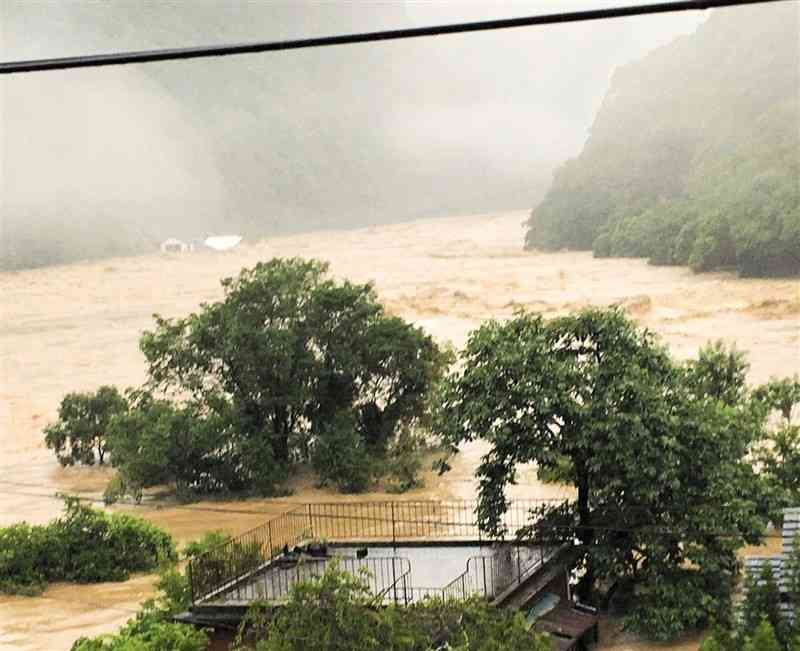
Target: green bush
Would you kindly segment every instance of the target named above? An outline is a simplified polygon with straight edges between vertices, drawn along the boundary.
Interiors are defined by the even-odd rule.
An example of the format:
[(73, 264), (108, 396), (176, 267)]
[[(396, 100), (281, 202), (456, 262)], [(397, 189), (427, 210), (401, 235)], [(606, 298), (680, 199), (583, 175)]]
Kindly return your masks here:
[(41, 593), (46, 586), (48, 578), (43, 556), (49, 545), (49, 532), (45, 527), (31, 526), (25, 522), (0, 529), (0, 592), (30, 595)]
[(208, 637), (205, 632), (183, 624), (167, 622), (158, 622), (150, 625), (144, 633), (136, 634), (129, 634), (123, 633), (114, 636), (109, 635), (91, 639), (81, 638), (73, 644), (70, 651), (205, 651), (208, 647)]
[(66, 515), (45, 526), (34, 526), (23, 523), (0, 529), (0, 591), (28, 594), (41, 592), (49, 581), (68, 581), (82, 583), (126, 580), (132, 572), (154, 570), (162, 560), (176, 559), (175, 548), (170, 536), (146, 521), (123, 514), (108, 514), (85, 505), (75, 498), (66, 498)]
[(420, 479), (419, 475), (422, 468), (422, 455), (425, 448), (425, 440), (420, 436), (415, 434), (409, 430), (404, 430), (399, 433), (389, 450), (386, 470), (389, 480), (386, 487), (386, 491), (392, 493), (402, 493), (420, 487), (424, 484)]
[[(116, 635), (102, 635), (94, 639), (81, 638), (73, 644), (71, 651), (204, 651), (208, 644), (207, 634), (188, 625), (173, 623), (173, 616), (188, 609), (191, 604), (190, 588), (188, 576), (180, 571), (174, 558), (160, 564), (155, 598), (145, 601), (141, 611), (127, 622)], [(218, 530), (207, 533), (201, 538), (186, 545), (183, 551), (185, 557), (204, 553), (229, 540), (229, 536)]]
[(202, 595), (219, 586), (228, 580), (241, 576), (259, 567), (267, 561), (269, 552), (257, 542), (243, 542), (226, 539), (220, 545), (210, 544), (212, 540), (218, 540), (216, 535), (208, 540), (209, 545), (200, 544), (190, 548), (196, 552), (191, 561), (191, 568), (192, 584), (196, 595)]
[(426, 651), (443, 648), (458, 651), (549, 651), (551, 647), (548, 636), (529, 632), (521, 612), (495, 609), (483, 600), (476, 598), (461, 602), (430, 599), (405, 608), (394, 606), (382, 608), (370, 592), (364, 578), (342, 571), (334, 564), (330, 564), (322, 575), (293, 585), (287, 603), (275, 612), (265, 603), (254, 604), (244, 619), (234, 648), (238, 651), (352, 651)]

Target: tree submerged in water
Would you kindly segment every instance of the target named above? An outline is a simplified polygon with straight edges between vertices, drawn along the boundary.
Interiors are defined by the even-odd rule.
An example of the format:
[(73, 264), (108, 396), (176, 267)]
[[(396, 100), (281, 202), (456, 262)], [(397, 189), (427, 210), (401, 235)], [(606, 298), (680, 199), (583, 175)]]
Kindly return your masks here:
[(45, 428), (45, 442), (48, 448), (53, 449), (61, 465), (65, 466), (77, 464), (93, 465), (96, 460), (101, 466), (104, 462), (108, 446), (107, 436), (112, 418), (116, 415), (124, 412), (129, 408), (126, 400), (114, 386), (102, 386), (95, 392), (80, 393), (76, 392), (67, 394), (61, 401), (58, 412), (58, 420)]
[(145, 486), (174, 482), (179, 490), (251, 490), (268, 494), (280, 489), (294, 463), (311, 462), (322, 483), (333, 483), (349, 493), (366, 489), (391, 450), (418, 453), (395, 443), (398, 435), (427, 422), (429, 395), (452, 357), (420, 329), (386, 313), (371, 285), (329, 279), (326, 263), (296, 259), (274, 259), (222, 281), (225, 299), (201, 306), (200, 311), (179, 319), (156, 318), (156, 328), (143, 334), (140, 344), (148, 365), (148, 385), (132, 397), (133, 408), (112, 424), (112, 458), (126, 484)]

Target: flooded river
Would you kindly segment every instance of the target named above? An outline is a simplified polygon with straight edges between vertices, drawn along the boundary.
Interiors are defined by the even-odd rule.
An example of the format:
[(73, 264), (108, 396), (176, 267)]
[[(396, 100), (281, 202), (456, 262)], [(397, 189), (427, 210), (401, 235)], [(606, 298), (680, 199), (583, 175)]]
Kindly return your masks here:
[[(42, 427), (54, 418), (61, 396), (70, 390), (91, 390), (104, 383), (128, 386), (143, 381), (144, 363), (136, 342), (141, 330), (151, 326), (153, 312), (177, 317), (222, 296), (219, 279), (272, 256), (302, 256), (329, 260), (333, 273), (358, 281), (373, 280), (381, 299), (391, 311), (421, 325), (439, 339), (461, 346), (470, 330), (487, 317), (508, 318), (519, 305), (552, 317), (584, 306), (621, 303), (638, 322), (659, 333), (677, 357), (688, 357), (709, 340), (724, 338), (748, 353), (752, 382), (800, 372), (800, 285), (790, 280), (741, 280), (727, 273), (696, 275), (683, 268), (652, 267), (640, 260), (596, 260), (588, 253), (529, 253), (521, 251), (523, 213), (430, 220), (342, 232), (323, 232), (268, 240), (229, 252), (148, 256), (0, 274), (0, 526), (23, 519), (41, 524), (59, 513), (61, 504), (53, 493), (65, 490), (99, 498), (110, 473), (105, 469), (61, 469), (42, 443)], [(74, 638), (116, 629), (152, 591), (150, 577), (137, 577), (123, 584), (50, 587), (42, 598), (0, 597), (0, 649), (67, 650)], [(134, 508), (184, 542), (212, 528), (240, 533), (285, 508), (290, 501), (388, 499), (383, 493), (343, 497), (315, 488), (309, 477), (298, 477), (293, 495), (282, 499)], [(476, 443), (463, 450), (450, 474), (440, 478), (428, 472), (425, 486), (403, 498), (471, 498), (476, 494), (472, 473), (483, 451)], [(631, 641), (608, 628), (603, 649), (696, 649), (696, 638), (668, 646)], [(516, 497), (549, 497), (566, 494), (564, 489), (539, 484), (530, 468), (513, 491)]]

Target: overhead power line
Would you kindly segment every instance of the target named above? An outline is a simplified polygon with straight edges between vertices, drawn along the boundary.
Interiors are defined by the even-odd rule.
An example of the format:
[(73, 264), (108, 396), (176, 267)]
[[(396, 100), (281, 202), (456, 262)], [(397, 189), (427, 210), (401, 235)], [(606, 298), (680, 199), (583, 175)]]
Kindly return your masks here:
[(682, 0), (674, 2), (665, 2), (562, 13), (548, 14), (514, 18), (358, 33), (281, 41), (255, 42), (154, 50), (20, 61), (0, 63), (0, 74), (9, 74), (73, 68), (94, 67), (245, 54), (332, 46), (507, 29), (533, 26), (580, 22), (673, 12), (700, 11), (721, 7), (782, 2), (788, 0)]

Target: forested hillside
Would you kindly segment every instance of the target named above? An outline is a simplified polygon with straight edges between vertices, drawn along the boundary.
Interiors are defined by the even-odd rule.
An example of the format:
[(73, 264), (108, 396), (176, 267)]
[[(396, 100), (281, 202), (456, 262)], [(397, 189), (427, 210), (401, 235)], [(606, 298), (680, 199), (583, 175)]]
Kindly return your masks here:
[(742, 276), (792, 275), (800, 272), (800, 59), (798, 48), (798, 3), (785, 3), (715, 12), (694, 34), (680, 38), (617, 70), (581, 154), (560, 167), (543, 202), (531, 213), (526, 248), (559, 249), (592, 249), (596, 256), (644, 256), (655, 264), (689, 265), (697, 272), (734, 266)]

